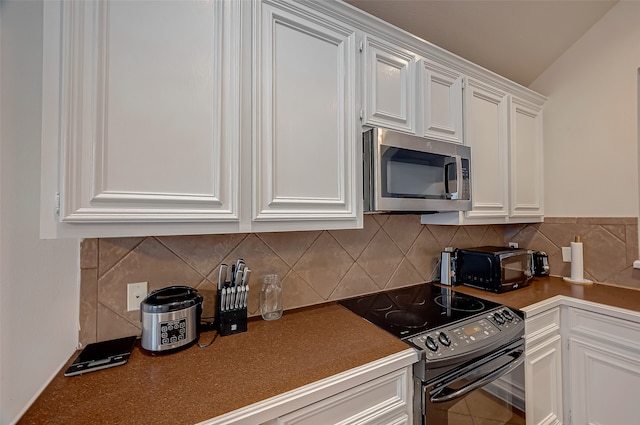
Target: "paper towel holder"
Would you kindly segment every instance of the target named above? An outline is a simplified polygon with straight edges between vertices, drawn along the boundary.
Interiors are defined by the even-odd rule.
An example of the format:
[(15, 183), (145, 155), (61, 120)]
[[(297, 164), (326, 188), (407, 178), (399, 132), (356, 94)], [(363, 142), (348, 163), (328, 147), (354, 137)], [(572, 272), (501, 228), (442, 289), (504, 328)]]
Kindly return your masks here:
[(570, 283), (584, 285), (590, 285), (594, 283), (592, 281), (583, 277), (583, 246), (580, 236), (575, 236), (574, 241), (575, 242), (571, 242), (571, 277), (563, 277), (563, 280)]

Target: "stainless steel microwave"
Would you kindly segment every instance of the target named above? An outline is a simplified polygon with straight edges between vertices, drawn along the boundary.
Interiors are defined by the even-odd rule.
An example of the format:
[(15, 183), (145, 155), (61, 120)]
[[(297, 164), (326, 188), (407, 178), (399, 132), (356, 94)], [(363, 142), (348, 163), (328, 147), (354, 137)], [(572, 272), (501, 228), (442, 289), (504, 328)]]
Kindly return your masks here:
[(364, 186), (364, 212), (391, 212), (422, 213), (448, 211), (466, 211), (471, 209), (470, 177), (471, 151), (469, 147), (453, 143), (439, 141), (374, 127), (363, 134)]

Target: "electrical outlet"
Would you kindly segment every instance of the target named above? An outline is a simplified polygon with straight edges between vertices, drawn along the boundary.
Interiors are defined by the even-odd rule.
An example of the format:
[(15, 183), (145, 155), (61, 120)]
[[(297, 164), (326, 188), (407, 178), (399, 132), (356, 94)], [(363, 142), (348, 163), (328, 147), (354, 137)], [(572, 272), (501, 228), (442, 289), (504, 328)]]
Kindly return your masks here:
[(139, 310), (141, 302), (147, 294), (147, 282), (138, 282), (136, 283), (129, 283), (127, 286), (127, 311), (134, 311)]
[(519, 246), (517, 242), (509, 242), (508, 245), (511, 248), (518, 248)]
[(563, 262), (571, 262), (571, 247), (562, 247), (562, 256)]

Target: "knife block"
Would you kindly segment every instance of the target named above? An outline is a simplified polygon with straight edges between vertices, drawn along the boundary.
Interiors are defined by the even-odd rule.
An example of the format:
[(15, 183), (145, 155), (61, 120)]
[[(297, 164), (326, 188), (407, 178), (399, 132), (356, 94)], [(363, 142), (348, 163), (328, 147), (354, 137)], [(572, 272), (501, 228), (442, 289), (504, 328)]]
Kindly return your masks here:
[(218, 289), (216, 308), (216, 313), (217, 331), (220, 336), (225, 336), (239, 333), (247, 331), (247, 307), (234, 308), (230, 309), (223, 309), (221, 304), (222, 296), (221, 291)]

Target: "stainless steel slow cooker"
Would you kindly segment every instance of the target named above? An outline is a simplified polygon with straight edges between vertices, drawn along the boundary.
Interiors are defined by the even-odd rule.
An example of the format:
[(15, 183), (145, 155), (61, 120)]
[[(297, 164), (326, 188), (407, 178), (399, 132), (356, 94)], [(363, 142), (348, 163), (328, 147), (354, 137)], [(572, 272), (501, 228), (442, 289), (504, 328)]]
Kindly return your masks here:
[(153, 352), (163, 352), (185, 348), (198, 339), (198, 328), (201, 318), (203, 298), (196, 289), (185, 286), (172, 286), (153, 291), (147, 295), (140, 305), (142, 329), (141, 345), (143, 349)]

